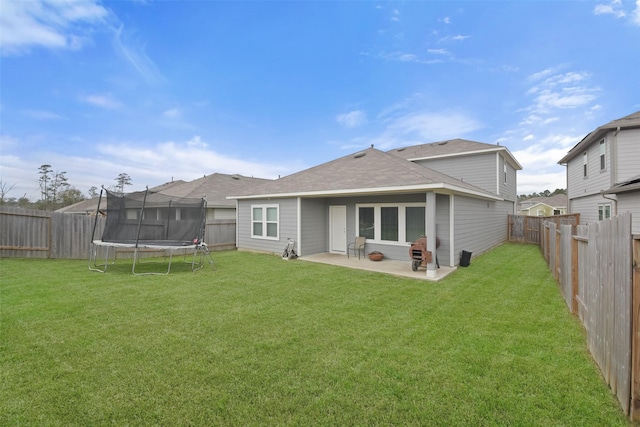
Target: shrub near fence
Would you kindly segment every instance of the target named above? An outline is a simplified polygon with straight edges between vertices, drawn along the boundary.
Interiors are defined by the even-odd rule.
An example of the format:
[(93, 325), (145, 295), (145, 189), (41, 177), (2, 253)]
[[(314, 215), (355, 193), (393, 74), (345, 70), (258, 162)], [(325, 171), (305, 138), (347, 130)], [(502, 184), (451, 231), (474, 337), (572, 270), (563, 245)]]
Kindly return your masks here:
[(631, 214), (626, 213), (610, 219), (586, 225), (570, 226), (546, 222), (541, 229), (541, 246), (544, 257), (559, 284), (561, 292), (571, 312), (579, 317), (586, 331), (588, 348), (612, 391), (617, 397), (624, 411), (634, 419), (640, 418), (640, 361), (638, 353), (640, 346), (639, 331), (636, 324), (640, 311), (640, 291), (640, 275), (637, 268), (640, 254), (640, 240), (634, 240), (631, 230)]
[[(94, 216), (42, 211), (12, 207), (0, 206), (0, 257), (87, 259), (89, 254), (91, 238), (100, 239), (105, 226), (105, 217), (99, 217), (96, 224)], [(235, 220), (211, 220), (206, 223), (205, 240), (210, 250), (226, 250), (235, 248)], [(131, 257), (131, 250), (122, 250), (117, 252), (119, 258)], [(156, 251), (147, 255), (163, 255)], [(94, 234), (94, 224), (96, 228)]]

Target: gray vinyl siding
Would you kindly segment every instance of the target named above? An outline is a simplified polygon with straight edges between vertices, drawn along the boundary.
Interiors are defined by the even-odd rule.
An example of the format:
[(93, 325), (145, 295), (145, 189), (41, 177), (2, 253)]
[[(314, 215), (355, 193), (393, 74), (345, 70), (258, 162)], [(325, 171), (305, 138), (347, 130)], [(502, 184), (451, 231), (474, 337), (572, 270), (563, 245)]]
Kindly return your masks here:
[[(517, 171), (507, 162), (503, 156), (498, 154), (499, 158), (498, 174), (499, 191), (499, 195), (507, 200), (513, 201), (517, 201)], [(505, 184), (504, 173), (504, 168), (505, 162), (507, 167), (507, 179)]]
[(465, 156), (461, 156), (421, 160), (414, 163), (422, 165), (446, 174), (450, 176), (464, 181), (495, 194), (497, 190), (497, 169), (496, 153), (487, 153)]
[(455, 234), (454, 246), (455, 265), (459, 264), (459, 257), (462, 250), (470, 251), (475, 256), (487, 251), (507, 240), (507, 233), (508, 215), (513, 212), (513, 202), (508, 202), (483, 200), (461, 196), (454, 196), (454, 214)]
[(576, 198), (570, 200), (570, 213), (580, 213), (580, 224), (584, 225), (598, 221), (598, 204), (612, 204), (612, 215), (614, 212), (614, 201), (604, 198), (599, 194), (587, 196)]
[(329, 251), (328, 235), (329, 237), (329, 209), (326, 199), (301, 199), (301, 237), (302, 245), (295, 247), (299, 250), (298, 254), (302, 256), (325, 252)]
[(614, 179), (616, 183), (623, 182), (639, 174), (640, 174), (640, 129), (631, 129), (627, 130), (621, 130), (616, 137), (611, 133), (611, 141), (615, 140), (617, 153), (616, 157), (617, 161), (617, 173)]
[(441, 266), (454, 266), (455, 262), (450, 257), (450, 249), (452, 244), (450, 236), (450, 196), (437, 194), (436, 197), (436, 235), (440, 240), (440, 246), (436, 252), (437, 258)]
[[(281, 254), (286, 244), (288, 238), (297, 239), (297, 199), (294, 198), (290, 199), (238, 200), (238, 222), (237, 227), (238, 231), (237, 242), (237, 247), (243, 249), (275, 253)], [(277, 205), (279, 208), (279, 236), (278, 240), (252, 238), (251, 233), (252, 224), (251, 217), (251, 207), (255, 205)]]
[[(599, 144), (600, 140), (596, 141), (569, 161), (567, 165), (568, 189), (568, 194), (570, 199), (599, 193), (602, 190), (610, 188), (613, 184), (611, 179), (610, 138), (606, 138), (606, 163), (604, 171), (600, 169), (600, 149)], [(584, 177), (583, 166), (583, 154), (586, 150), (588, 159), (587, 164), (587, 177)]]
[(617, 213), (620, 214), (627, 212), (631, 212), (632, 216), (632, 234), (636, 235), (640, 235), (640, 190), (631, 192), (617, 194), (618, 200)]

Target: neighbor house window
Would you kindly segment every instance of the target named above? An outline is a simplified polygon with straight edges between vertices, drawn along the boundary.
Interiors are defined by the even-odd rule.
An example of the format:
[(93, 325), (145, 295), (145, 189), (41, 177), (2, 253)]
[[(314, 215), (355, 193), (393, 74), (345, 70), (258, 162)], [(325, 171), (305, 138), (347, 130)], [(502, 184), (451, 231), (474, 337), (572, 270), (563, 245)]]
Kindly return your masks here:
[(606, 166), (606, 148), (605, 141), (606, 140), (602, 139), (599, 144), (600, 165), (600, 170), (605, 170)]
[(602, 204), (598, 205), (598, 216), (599, 220), (602, 220), (607, 219), (611, 217), (611, 204)]
[(588, 175), (588, 153), (585, 151), (583, 154), (583, 177), (587, 177)]
[(252, 237), (256, 238), (273, 239), (278, 239), (279, 233), (279, 210), (277, 205), (254, 205), (252, 208)]
[(425, 234), (425, 204), (413, 203), (411, 204), (392, 204), (358, 205), (356, 206), (359, 235), (371, 240), (386, 242), (391, 242), (402, 244), (413, 241), (419, 237)]

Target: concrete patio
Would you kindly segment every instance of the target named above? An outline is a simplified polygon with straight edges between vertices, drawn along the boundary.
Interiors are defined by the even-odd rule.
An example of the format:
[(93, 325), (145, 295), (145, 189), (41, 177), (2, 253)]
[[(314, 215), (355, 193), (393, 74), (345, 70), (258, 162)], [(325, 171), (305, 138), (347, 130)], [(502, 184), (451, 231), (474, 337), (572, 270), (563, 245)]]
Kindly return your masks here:
[(351, 268), (377, 272), (418, 279), (433, 281), (439, 281), (457, 269), (457, 267), (450, 267), (442, 266), (436, 269), (436, 278), (428, 278), (425, 269), (421, 268), (413, 272), (410, 260), (400, 261), (385, 259), (377, 262), (369, 260), (366, 256), (359, 259), (355, 256), (348, 257), (345, 255), (329, 253), (321, 253), (298, 258), (301, 260), (321, 263)]

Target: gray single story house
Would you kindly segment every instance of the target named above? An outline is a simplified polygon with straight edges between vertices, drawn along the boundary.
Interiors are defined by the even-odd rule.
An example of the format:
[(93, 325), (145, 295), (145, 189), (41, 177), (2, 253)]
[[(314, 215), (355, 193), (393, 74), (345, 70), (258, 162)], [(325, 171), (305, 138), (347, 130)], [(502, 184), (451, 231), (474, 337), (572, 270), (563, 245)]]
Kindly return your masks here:
[[(346, 254), (348, 246), (358, 236), (366, 237), (365, 252), (380, 251), (389, 259), (409, 261), (409, 245), (422, 235), (427, 235), (427, 248), (433, 252), (437, 236), (441, 243), (436, 253), (440, 265), (457, 266), (463, 250), (478, 255), (507, 240), (507, 215), (515, 213), (517, 200), (516, 189), (516, 174), (522, 168), (506, 147), (457, 139), (396, 149), (385, 152), (372, 147), (276, 180), (263, 183), (249, 191), (241, 192), (229, 197), (236, 200), (237, 228), (236, 242), (239, 249), (260, 251), (281, 254), (289, 239), (295, 240), (295, 249), (300, 256), (326, 252)], [(427, 277), (435, 277), (436, 257), (427, 267)]]

